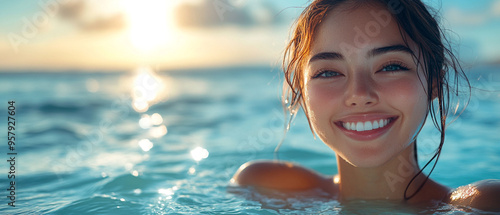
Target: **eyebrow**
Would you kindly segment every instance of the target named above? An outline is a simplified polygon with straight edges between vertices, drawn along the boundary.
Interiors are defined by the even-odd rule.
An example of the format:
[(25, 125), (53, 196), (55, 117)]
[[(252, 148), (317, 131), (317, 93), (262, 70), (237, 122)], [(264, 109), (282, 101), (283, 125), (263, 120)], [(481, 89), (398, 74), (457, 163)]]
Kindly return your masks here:
[(339, 53), (335, 52), (322, 52), (313, 56), (309, 61), (309, 63), (310, 63), (317, 60), (340, 60), (344, 59), (343, 55)]
[(373, 57), (377, 55), (381, 55), (390, 52), (404, 52), (409, 54), (412, 55), (414, 54), (412, 50), (406, 46), (402, 45), (391, 45), (393, 46), (388, 46), (384, 47), (376, 48), (369, 51), (368, 54), (369, 57)]
[[(373, 57), (391, 52), (404, 52), (412, 55), (414, 54), (412, 50), (406, 46), (402, 45), (390, 45), (392, 46), (388, 46), (376, 48), (369, 51), (367, 55), (369, 57)], [(345, 59), (343, 55), (337, 52), (323, 52), (316, 54), (310, 58), (309, 63), (319, 60), (340, 60)]]

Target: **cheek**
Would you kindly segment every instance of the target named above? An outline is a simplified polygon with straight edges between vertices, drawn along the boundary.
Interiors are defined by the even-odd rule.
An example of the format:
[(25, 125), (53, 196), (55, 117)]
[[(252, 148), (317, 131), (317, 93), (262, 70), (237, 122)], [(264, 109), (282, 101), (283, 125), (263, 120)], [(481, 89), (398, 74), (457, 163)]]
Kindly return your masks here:
[(330, 126), (330, 119), (333, 113), (338, 112), (341, 108), (341, 104), (344, 92), (341, 88), (331, 85), (311, 84), (307, 84), (305, 91), (305, 101), (307, 106), (309, 118), (315, 131), (321, 136), (321, 131)]
[(309, 111), (315, 115), (319, 115), (324, 114), (325, 111), (330, 110), (331, 112), (333, 106), (337, 106), (342, 97), (343, 91), (334, 85), (332, 84), (307, 84), (305, 93), (306, 101)]
[(317, 108), (321, 109), (322, 106), (328, 106), (328, 104), (340, 99), (343, 92), (339, 89), (337, 89), (333, 86), (323, 85), (318, 84), (314, 85), (311, 84), (306, 86), (306, 91), (308, 100), (307, 102), (311, 104), (310, 108), (311, 107), (316, 109)]
[(387, 83), (380, 84), (381, 88), (380, 92), (382, 93), (383, 97), (394, 102), (397, 102), (399, 107), (413, 107), (416, 103), (418, 107), (419, 106), (424, 105), (422, 102), (426, 103), (427, 95), (425, 91), (426, 85), (424, 82), (423, 84), (417, 79), (413, 79), (410, 78), (406, 79), (398, 80)]
[(409, 79), (405, 80), (400, 80), (396, 82), (385, 84), (383, 90), (386, 101), (388, 101), (389, 105), (398, 110), (402, 113), (406, 134), (403, 135), (412, 139), (418, 132), (425, 121), (428, 110), (428, 105), (426, 89), (427, 85), (426, 83), (422, 83), (417, 79)]

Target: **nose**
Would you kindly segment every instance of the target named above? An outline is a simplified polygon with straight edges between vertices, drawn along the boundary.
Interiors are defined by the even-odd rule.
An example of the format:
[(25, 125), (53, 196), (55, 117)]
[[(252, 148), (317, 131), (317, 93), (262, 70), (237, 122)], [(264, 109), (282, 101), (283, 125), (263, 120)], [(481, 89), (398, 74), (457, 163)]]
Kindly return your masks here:
[(367, 107), (372, 106), (378, 103), (379, 99), (375, 84), (371, 77), (365, 77), (362, 75), (354, 75), (348, 80), (345, 94), (345, 105), (349, 107)]

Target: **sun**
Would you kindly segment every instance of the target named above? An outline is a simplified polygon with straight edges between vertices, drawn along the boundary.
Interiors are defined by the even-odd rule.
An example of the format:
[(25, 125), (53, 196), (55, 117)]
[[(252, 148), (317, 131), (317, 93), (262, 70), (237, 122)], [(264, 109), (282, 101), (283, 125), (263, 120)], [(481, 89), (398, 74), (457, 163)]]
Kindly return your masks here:
[(173, 10), (177, 1), (167, 0), (145, 0), (141, 1), (135, 0), (123, 0), (122, 4), (128, 19), (129, 26), (128, 33), (131, 44), (137, 49), (144, 52), (152, 51), (152, 50), (166, 45), (171, 40), (174, 29), (173, 18)]

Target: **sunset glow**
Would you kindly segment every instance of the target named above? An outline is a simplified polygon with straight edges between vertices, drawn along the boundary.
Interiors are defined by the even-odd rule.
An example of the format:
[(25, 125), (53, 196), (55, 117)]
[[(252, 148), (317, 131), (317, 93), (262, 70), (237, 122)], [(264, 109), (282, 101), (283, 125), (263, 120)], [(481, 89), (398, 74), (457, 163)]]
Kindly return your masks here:
[(123, 2), (126, 15), (127, 15), (129, 26), (128, 32), (131, 44), (140, 51), (146, 52), (156, 48), (159, 48), (166, 45), (171, 40), (174, 28), (173, 27), (173, 20), (172, 13), (174, 5), (173, 1), (156, 1), (150, 0), (144, 1), (128, 0)]
[[(159, 70), (225, 67), (238, 66), (267, 66), (277, 64), (289, 38), (290, 28), (308, 0), (276, 1), (222, 0), (92, 0), (66, 1), (46, 0), (33, 2), (25, 1), (10, 1), (4, 5), (0, 18), (0, 36), (5, 39), (0, 40), (0, 70), (58, 71), (79, 70), (129, 71), (140, 65), (152, 65)], [(496, 40), (500, 31), (499, 12), (500, 4), (493, 1), (459, 1), (445, 0), (442, 4), (444, 25), (445, 29), (451, 29), (462, 38), (457, 44), (458, 55), (466, 62), (491, 63), (500, 62), (500, 52)], [(136, 105), (145, 109), (145, 102)], [(89, 82), (89, 89), (94, 90), (93, 84)]]

